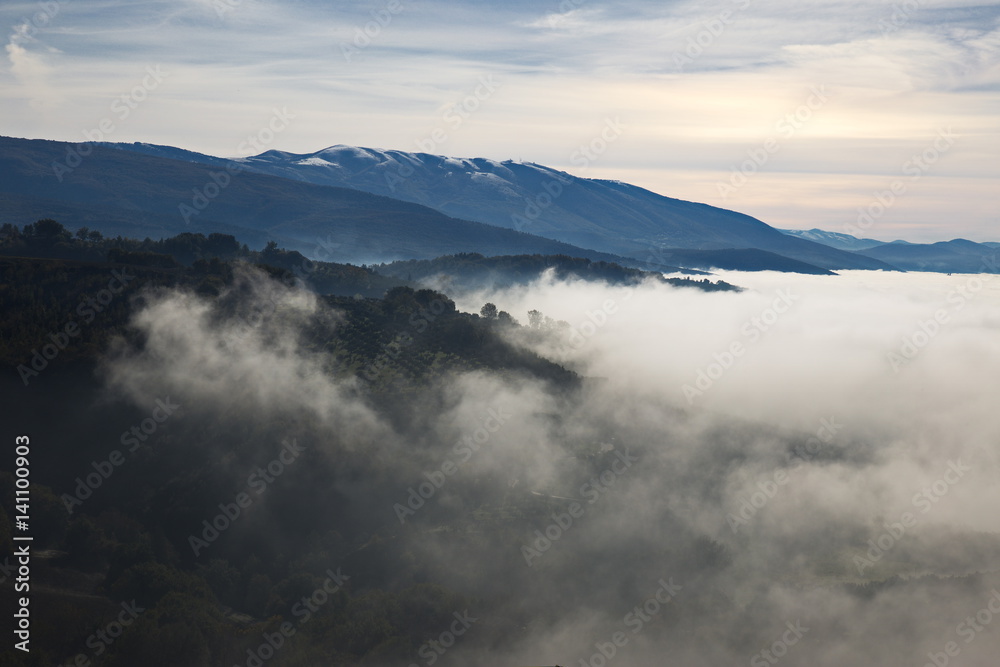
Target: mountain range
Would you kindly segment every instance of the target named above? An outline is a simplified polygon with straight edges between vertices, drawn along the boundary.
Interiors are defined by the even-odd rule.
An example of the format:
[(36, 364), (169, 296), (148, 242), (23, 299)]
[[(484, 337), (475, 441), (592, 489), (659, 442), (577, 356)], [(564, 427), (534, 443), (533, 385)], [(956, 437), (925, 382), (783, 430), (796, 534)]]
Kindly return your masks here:
[(492, 254), (563, 254), (601, 261), (616, 261), (611, 255), (520, 232), (451, 217), (430, 208), (353, 189), (323, 186), (250, 172), (233, 162), (202, 163), (161, 158), (99, 145), (2, 138), (0, 146), (0, 223), (25, 224), (41, 218), (53, 218), (70, 228), (86, 226), (107, 235), (162, 238), (185, 232), (228, 233), (258, 249), (270, 240), (319, 260), (356, 263), (432, 257), (489, 248)]
[(847, 234), (813, 229), (809, 230), (781, 230), (788, 234), (884, 261), (902, 270), (959, 273), (1000, 273), (1000, 243), (992, 242), (978, 243), (963, 239), (931, 243), (913, 243), (903, 240), (884, 242), (871, 239), (860, 239)]
[(861, 239), (849, 234), (826, 231), (814, 228), (807, 230), (799, 230), (785, 229), (779, 230), (786, 234), (812, 241), (843, 250), (855, 252), (886, 244), (885, 242), (866, 238)]
[[(298, 154), (272, 150), (236, 161), (250, 171), (321, 185), (350, 188), (420, 204), (455, 217), (534, 234), (592, 250), (661, 263), (672, 263), (666, 258), (672, 250), (725, 250), (755, 248), (825, 269), (892, 269), (890, 265), (874, 258), (863, 257), (808, 240), (792, 238), (750, 216), (720, 208), (666, 197), (623, 182), (582, 178), (538, 164), (477, 158), (461, 159), (428, 154), (337, 145), (314, 153)], [(188, 160), (216, 166), (225, 166), (220, 158), (148, 144), (112, 144), (122, 149), (159, 157)], [(749, 268), (725, 255), (707, 263), (722, 268)], [(773, 258), (775, 268), (786, 260)]]
[(315, 259), (358, 263), (430, 258), (457, 253), (565, 255), (665, 271), (712, 268), (826, 273), (840, 269), (966, 271), (993, 270), (988, 259), (997, 247), (960, 240), (939, 244), (886, 243), (818, 230), (778, 230), (746, 214), (668, 197), (619, 181), (582, 178), (539, 164), (478, 158), (469, 159), (337, 145), (308, 155), (272, 150), (250, 157), (226, 159), (172, 147), (147, 144), (76, 144), (0, 137), (0, 222), (20, 224), (53, 217), (69, 227), (87, 226), (105, 233), (158, 238), (187, 231), (228, 233), (257, 248), (270, 239)]

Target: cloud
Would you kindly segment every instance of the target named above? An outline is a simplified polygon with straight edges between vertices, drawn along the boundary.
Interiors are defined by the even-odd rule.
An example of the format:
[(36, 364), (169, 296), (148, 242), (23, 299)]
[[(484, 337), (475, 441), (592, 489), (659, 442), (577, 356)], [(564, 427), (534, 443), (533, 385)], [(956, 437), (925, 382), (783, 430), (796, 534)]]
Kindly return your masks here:
[(32, 110), (46, 112), (58, 105), (62, 100), (62, 95), (58, 94), (49, 81), (52, 71), (44, 57), (28, 49), (24, 46), (33, 42), (31, 35), (37, 30), (31, 23), (22, 23), (14, 28), (5, 47), (10, 73), (18, 83), (17, 97), (24, 99)]
[(139, 403), (148, 403), (165, 394), (183, 397), (181, 401), (206, 411), (247, 413), (250, 421), (266, 421), (282, 414), (301, 414), (316, 428), (348, 428), (365, 441), (378, 435), (377, 419), (354, 396), (354, 382), (329, 377), (329, 366), (300, 347), (300, 330), (308, 325), (336, 326), (338, 314), (323, 307), (312, 293), (268, 279), (254, 269), (237, 270), (234, 285), (213, 303), (193, 293), (181, 291), (149, 294), (149, 304), (134, 318), (133, 325), (145, 339), (140, 351), (123, 342), (111, 356), (105, 370), (109, 387)]
[[(407, 399), (375, 400), (302, 338), (305, 331), (340, 325), (339, 316), (310, 295), (247, 273), (217, 301), (183, 292), (152, 293), (135, 321), (142, 345), (127, 344), (111, 355), (107, 371), (110, 387), (142, 403), (164, 392), (194, 410), (176, 422), (198, 443), (204, 419), (219, 433), (291, 427), (301, 441), (319, 443), (331, 461), (352, 461), (352, 472), (323, 479), (325, 492), (352, 499), (332, 516), (349, 541), (355, 530), (406, 543), (407, 563), (419, 563), (421, 576), (480, 600), (492, 624), (454, 648), (454, 658), (470, 664), (576, 664), (587, 661), (619, 631), (628, 639), (617, 658), (636, 665), (741, 663), (776, 645), (787, 665), (916, 664), (954, 639), (972, 664), (987, 664), (998, 647), (995, 632), (976, 633), (966, 645), (955, 627), (987, 605), (997, 579), (1000, 527), (993, 509), (1000, 500), (1000, 435), (992, 389), (999, 370), (1000, 286), (991, 276), (846, 272), (836, 276), (722, 272), (721, 278), (748, 288), (740, 293), (709, 293), (657, 284), (618, 288), (546, 277), (532, 285), (459, 296), (459, 307), (476, 312), (486, 299), (525, 322), (531, 308), (568, 323), (569, 328), (519, 331), (512, 340), (571, 366), (590, 379), (571, 392), (519, 375), (478, 372), (446, 374)], [(397, 510), (422, 483), (431, 491), (401, 526)], [(676, 597), (653, 604), (662, 582), (681, 585)], [(802, 628), (800, 640), (781, 647), (790, 624)], [(266, 539), (285, 534), (279, 522)]]
[(578, 34), (594, 23), (600, 23), (604, 15), (604, 10), (593, 8), (582, 9), (573, 7), (571, 3), (566, 10), (547, 14), (543, 17), (526, 22), (522, 24), (526, 28), (572, 32)]
[[(700, 582), (689, 587), (696, 606), (677, 611), (690, 619), (691, 637), (678, 631), (683, 622), (649, 631), (628, 655), (631, 664), (656, 664), (653, 652), (685, 665), (745, 661), (780, 637), (783, 622), (803, 618), (813, 634), (785, 661), (789, 664), (908, 664), (943, 646), (957, 623), (986, 604), (994, 577), (961, 589), (922, 575), (963, 576), (993, 568), (1000, 528), (991, 509), (998, 500), (998, 436), (989, 387), (1000, 366), (996, 335), (1000, 320), (1000, 285), (988, 277), (849, 272), (833, 277), (722, 273), (726, 280), (751, 287), (741, 294), (708, 294), (651, 284), (634, 290), (546, 280), (529, 287), (468, 295), (458, 302), (470, 311), (487, 299), (522, 319), (532, 307), (569, 323), (573, 333), (559, 340), (517, 338), (603, 381), (566, 419), (581, 436), (601, 424), (613, 424), (617, 447), (632, 445), (642, 458), (641, 468), (614, 487), (579, 528), (580, 541), (553, 544), (547, 574), (571, 591), (574, 585), (564, 571), (576, 557), (619, 564), (609, 576), (619, 582), (629, 574), (628, 555), (640, 558), (645, 573), (656, 544), (698, 544), (698, 536), (725, 544), (729, 565), (689, 573), (667, 555), (660, 562)], [(614, 605), (602, 583), (593, 583), (587, 595), (607, 616), (597, 623), (584, 608), (534, 635), (525, 654), (553, 660), (582, 657), (614, 627)], [(875, 581), (898, 574), (916, 579), (889, 584), (873, 597), (858, 597), (843, 585)], [(708, 371), (710, 385), (689, 404), (682, 386), (698, 386), (699, 371)], [(729, 599), (713, 613), (704, 606), (713, 593)], [(781, 291), (793, 298), (783, 314), (774, 310)], [(988, 652), (996, 640), (983, 635), (975, 649)], [(734, 342), (742, 343), (743, 354), (726, 358)], [(751, 637), (741, 654), (736, 636)], [(907, 358), (896, 372), (891, 355)], [(943, 309), (946, 323), (932, 325)]]

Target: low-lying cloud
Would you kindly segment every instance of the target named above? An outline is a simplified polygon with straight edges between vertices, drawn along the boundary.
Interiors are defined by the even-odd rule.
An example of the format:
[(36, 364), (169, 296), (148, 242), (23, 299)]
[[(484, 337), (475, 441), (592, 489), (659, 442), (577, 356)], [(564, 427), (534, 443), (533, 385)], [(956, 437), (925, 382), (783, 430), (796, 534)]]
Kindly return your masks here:
[[(443, 660), (457, 664), (690, 665), (924, 665), (943, 655), (964, 665), (993, 664), (996, 653), (1000, 548), (998, 438), (995, 379), (1000, 371), (1000, 283), (987, 276), (846, 272), (832, 278), (768, 273), (722, 273), (721, 278), (748, 288), (739, 293), (710, 293), (652, 283), (627, 288), (544, 278), (529, 286), (459, 296), (459, 309), (475, 312), (488, 300), (525, 323), (531, 309), (570, 326), (514, 330), (509, 338), (590, 377), (579, 390), (558, 391), (540, 381), (481, 372), (450, 375), (407, 400), (419, 407), (406, 419), (395, 418), (354, 379), (329, 369), (322, 354), (299, 343), (304, 328), (338, 325), (339, 315), (309, 295), (248, 275), (240, 296), (215, 302), (183, 292), (156, 294), (135, 321), (146, 342), (119, 351), (107, 368), (111, 385), (136, 397), (166, 393), (224, 422), (291, 420), (334, 461), (350, 455), (356, 473), (323, 480), (352, 501), (356, 534), (402, 541), (425, 577), (480, 601), (479, 620)], [(278, 311), (227, 347), (236, 314), (272, 299)]]

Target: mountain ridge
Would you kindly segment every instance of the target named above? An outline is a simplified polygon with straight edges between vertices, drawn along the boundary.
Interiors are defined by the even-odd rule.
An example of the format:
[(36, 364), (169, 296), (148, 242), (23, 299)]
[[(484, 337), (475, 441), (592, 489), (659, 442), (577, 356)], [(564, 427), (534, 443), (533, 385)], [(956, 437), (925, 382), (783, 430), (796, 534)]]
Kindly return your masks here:
[[(21, 225), (43, 218), (55, 218), (70, 227), (90, 227), (108, 235), (164, 237), (195, 231), (228, 233), (258, 248), (271, 239), (318, 260), (368, 262), (435, 257), (449, 253), (486, 251), (491, 254), (566, 254), (599, 261), (623, 262), (623, 258), (524, 233), (451, 217), (421, 205), (349, 188), (330, 187), (235, 169), (232, 161), (216, 158), (206, 163), (132, 152), (95, 143), (75, 167), (66, 168), (62, 161), (80, 144), (2, 137), (0, 141), (0, 221)], [(667, 271), (680, 270), (672, 266), (655, 267)], [(53, 165), (63, 165), (63, 171), (54, 171)]]
[(807, 230), (782, 230), (786, 234), (802, 237), (844, 249), (849, 249), (859, 254), (883, 260), (903, 270), (955, 273), (995, 273), (1000, 271), (1000, 243), (990, 242), (980, 243), (961, 238), (931, 243), (915, 243), (900, 239), (889, 242), (876, 241), (872, 239), (859, 239), (851, 235), (815, 229)]
[[(534, 234), (597, 251), (641, 259), (655, 255), (660, 248), (707, 250), (754, 248), (775, 253), (828, 270), (843, 269), (895, 269), (885, 262), (803, 239), (792, 238), (752, 216), (704, 204), (675, 199), (620, 181), (581, 178), (544, 165), (486, 158), (460, 158), (338, 144), (309, 154), (275, 150), (234, 160), (249, 170), (317, 184), (351, 188), (428, 206), (447, 215)], [(122, 150), (149, 154), (172, 149), (145, 144), (109, 144)], [(186, 158), (218, 165), (224, 159), (183, 151)]]

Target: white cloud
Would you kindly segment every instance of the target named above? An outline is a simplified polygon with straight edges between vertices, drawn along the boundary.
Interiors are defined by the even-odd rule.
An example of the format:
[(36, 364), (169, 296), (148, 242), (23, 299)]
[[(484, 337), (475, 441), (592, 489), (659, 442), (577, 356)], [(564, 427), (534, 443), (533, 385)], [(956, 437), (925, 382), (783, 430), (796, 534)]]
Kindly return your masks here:
[[(247, 275), (216, 305), (195, 295), (166, 292), (153, 296), (135, 324), (145, 333), (143, 350), (113, 355), (108, 368), (113, 384), (145, 403), (164, 392), (190, 408), (182, 423), (196, 443), (206, 438), (195, 412), (222, 433), (263, 422), (287, 426), (337, 459), (355, 451), (366, 467), (322, 482), (353, 500), (346, 510), (366, 534), (405, 541), (406, 553), (426, 578), (458, 591), (473, 591), (496, 618), (526, 618), (522, 627), (498, 625), (504, 642), (490, 642), (490, 655), (453, 655), (466, 664), (575, 664), (623, 626), (623, 615), (655, 593), (659, 578), (671, 578), (683, 587), (672, 608), (623, 648), (620, 659), (635, 664), (740, 664), (775, 640), (790, 621), (802, 618), (810, 633), (788, 656), (788, 665), (918, 664), (965, 617), (981, 608), (998, 582), (995, 574), (948, 579), (996, 567), (1000, 460), (995, 381), (1000, 371), (1000, 277), (866, 272), (819, 277), (772, 273), (722, 273), (722, 277), (749, 288), (741, 293), (707, 293), (655, 284), (619, 287), (543, 279), (533, 285), (464, 296), (458, 305), (474, 311), (487, 299), (521, 319), (536, 308), (577, 328), (584, 342), (560, 346), (546, 336), (517, 339), (603, 380), (569, 392), (519, 376), (500, 378), (479, 372), (449, 376), (413, 394), (414, 407), (390, 422), (379, 415), (401, 406), (372, 406), (344, 380), (310, 372), (321, 358), (298, 344), (298, 333), (325, 312), (316, 299)], [(476, 431), (491, 408), (507, 416), (401, 531), (392, 506), (454, 454), (455, 441)], [(519, 544), (554, 520), (559, 503), (535, 511), (507, 484), (516, 479), (529, 492), (577, 498), (600, 484), (601, 493), (551, 545), (528, 568)], [(747, 348), (692, 405), (680, 390), (738, 340)], [(897, 374), (886, 357), (943, 308), (950, 317)], [(602, 475), (583, 459), (609, 444), (638, 458), (637, 464)], [(278, 306), (234, 345), (224, 342), (241, 328), (224, 316), (231, 309), (255, 312), (254, 302)], [(870, 539), (884, 542), (888, 555), (859, 570), (855, 557), (867, 557)], [(983, 633), (974, 646), (987, 665), (998, 648), (996, 633)], [(917, 517), (902, 534), (884, 538), (906, 511)], [(730, 519), (753, 494), (755, 503), (735, 531)], [(780, 289), (790, 298), (771, 318)], [(865, 592), (849, 588), (860, 581), (872, 584)], [(755, 341), (743, 330), (748, 324), (759, 333)]]
[(10, 73), (16, 82), (15, 96), (25, 100), (27, 107), (36, 112), (49, 110), (63, 99), (50, 83), (52, 70), (43, 56), (29, 49), (24, 45), (33, 43), (31, 35), (35, 29), (28, 23), (22, 23), (15, 27), (5, 47)]

